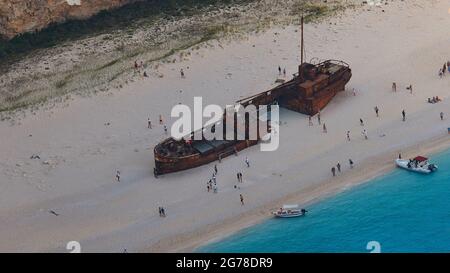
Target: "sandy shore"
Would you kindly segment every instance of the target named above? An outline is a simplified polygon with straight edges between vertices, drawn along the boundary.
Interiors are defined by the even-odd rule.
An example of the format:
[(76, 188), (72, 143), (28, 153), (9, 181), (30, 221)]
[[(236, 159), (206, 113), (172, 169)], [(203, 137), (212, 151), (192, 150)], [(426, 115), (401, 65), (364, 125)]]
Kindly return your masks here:
[[(447, 130), (450, 118), (450, 74), (439, 79), (438, 70), (450, 57), (447, 48), (450, 29), (442, 26), (450, 24), (449, 1), (391, 1), (386, 5), (348, 10), (344, 16), (305, 26), (307, 59), (342, 59), (351, 65), (353, 76), (346, 91), (339, 94), (322, 112), (322, 120), (327, 125), (328, 133), (324, 133), (314, 117), (314, 126), (308, 126), (308, 117), (286, 110), (281, 110), (280, 147), (276, 152), (260, 152), (258, 147), (253, 147), (218, 163), (218, 194), (206, 192), (206, 183), (211, 176), (213, 164), (155, 179), (153, 175), (153, 146), (166, 137), (157, 117), (162, 113), (165, 123), (170, 124), (170, 109), (178, 103), (193, 105), (193, 96), (202, 96), (205, 103), (224, 105), (245, 96), (269, 89), (278, 76), (277, 66), (286, 67), (288, 74), (295, 73), (299, 62), (299, 35), (297, 26), (274, 26), (267, 31), (233, 41), (215, 41), (200, 49), (187, 49), (182, 61), (154, 65), (149, 78), (141, 77), (123, 86), (120, 90), (112, 89), (90, 97), (77, 97), (36, 110), (21, 110), (19, 122), (0, 121), (0, 223), (0, 251), (31, 251), (66, 252), (66, 242), (78, 240), (84, 252), (161, 251), (189, 251), (204, 243), (224, 236), (269, 217), (270, 210), (285, 202), (309, 203), (372, 178), (393, 168), (392, 161), (400, 151), (406, 157), (418, 154), (430, 154), (450, 146)], [(343, 172), (333, 179), (330, 170), (339, 161), (343, 166)], [(238, 170), (243, 172), (244, 181), (238, 190), (233, 188)], [(360, 117), (364, 120), (370, 139), (366, 140), (361, 134)], [(439, 96), (443, 101), (436, 104), (426, 103), (427, 97)], [(167, 218), (158, 217), (157, 206), (165, 206)], [(391, 92), (391, 83), (396, 81), (398, 92)], [(121, 172), (121, 182), (115, 182), (116, 170)], [(184, 68), (187, 79), (180, 79), (179, 71)], [(147, 129), (147, 117), (153, 121), (153, 129)], [(401, 112), (404, 108), (408, 119), (402, 123)], [(350, 157), (356, 166), (350, 170), (347, 163)], [(251, 160), (251, 167), (247, 168), (244, 162), (245, 156)], [(374, 106), (380, 107), (380, 117), (375, 117)], [(241, 207), (239, 199), (242, 192), (246, 205)], [(412, 95), (405, 87), (410, 84), (414, 86)], [(351, 131), (351, 142), (346, 139), (346, 131)], [(443, 122), (439, 117), (441, 110), (446, 115)], [(41, 159), (29, 159), (33, 155), (38, 155)]]

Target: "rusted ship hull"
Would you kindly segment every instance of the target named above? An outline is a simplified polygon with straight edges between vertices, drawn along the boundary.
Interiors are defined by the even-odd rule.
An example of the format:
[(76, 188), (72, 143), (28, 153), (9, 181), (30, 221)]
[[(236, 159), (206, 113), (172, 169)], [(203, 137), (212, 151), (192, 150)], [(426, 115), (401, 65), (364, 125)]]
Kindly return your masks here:
[[(299, 73), (295, 75), (293, 79), (272, 89), (238, 101), (236, 103), (245, 107), (249, 105), (259, 106), (264, 105), (278, 104), (282, 107), (301, 113), (309, 115), (314, 115), (326, 106), (338, 92), (345, 90), (345, 86), (352, 76), (351, 70), (347, 64), (341, 61), (328, 60), (322, 63), (315, 65), (303, 63), (299, 67)], [(204, 140), (191, 140), (187, 142), (183, 140), (179, 141), (169, 138), (157, 145), (154, 150), (155, 160), (155, 174), (160, 175), (190, 169), (216, 161), (236, 153), (242, 150), (258, 143), (259, 139), (258, 133), (258, 140), (216, 140), (212, 141)], [(244, 130), (246, 137), (248, 130), (247, 126)], [(223, 126), (226, 122), (226, 118), (224, 115)], [(237, 133), (235, 130), (235, 137)]]
[(160, 175), (189, 169), (197, 167), (216, 161), (221, 161), (222, 159), (232, 155), (237, 155), (238, 152), (245, 149), (258, 143), (258, 141), (252, 140), (244, 140), (242, 141), (234, 141), (230, 142), (226, 145), (216, 147), (213, 145), (211, 145), (211, 149), (202, 153), (199, 152), (191, 155), (185, 156), (172, 157), (166, 156), (162, 156), (158, 151), (158, 146), (156, 147), (154, 152), (155, 156), (155, 166), (156, 174)]
[[(312, 116), (316, 114), (322, 109), (326, 107), (331, 100), (335, 97), (337, 93), (345, 90), (345, 86), (349, 81), (352, 75), (351, 71), (348, 67), (348, 69), (343, 69), (339, 71), (339, 75), (334, 75), (334, 77), (329, 77), (324, 79), (322, 85), (323, 87), (315, 92), (312, 92), (312, 95), (306, 96), (300, 92), (300, 94), (293, 92), (285, 92), (290, 94), (281, 98), (279, 103), (281, 107), (294, 111)], [(293, 85), (297, 85), (294, 82)], [(296, 95), (289, 95), (294, 94)]]
[[(347, 64), (341, 61), (329, 60), (317, 65), (304, 64), (299, 67), (299, 72), (293, 79), (270, 90), (239, 101), (238, 102), (245, 106), (249, 104), (260, 105), (266, 105), (271, 103), (277, 101), (280, 106), (303, 114), (311, 115), (315, 115), (329, 103), (338, 92), (345, 90), (345, 86), (350, 80), (352, 75), (351, 70)], [(321, 70), (317, 70), (311, 71), (318, 66)]]

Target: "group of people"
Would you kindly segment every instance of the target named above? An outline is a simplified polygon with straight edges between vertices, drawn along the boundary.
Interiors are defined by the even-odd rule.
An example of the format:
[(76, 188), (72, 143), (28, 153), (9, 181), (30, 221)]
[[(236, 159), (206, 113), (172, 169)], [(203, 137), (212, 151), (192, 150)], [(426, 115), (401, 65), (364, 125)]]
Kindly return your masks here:
[(430, 98), (428, 98), (428, 103), (433, 103), (431, 104), (437, 103), (443, 100), (441, 99), (437, 96)]
[[(333, 166), (331, 169), (331, 170), (333, 177), (336, 176), (336, 169), (338, 173), (341, 173), (341, 166), (340, 162), (337, 162), (336, 166)], [(348, 160), (350, 168), (351, 169), (353, 169), (354, 163), (352, 159), (350, 159)]]
[[(243, 183), (243, 176), (242, 172), (237, 172), (236, 176), (239, 183)], [(246, 162), (247, 167), (250, 167), (249, 159), (246, 156), (245, 160), (245, 164)], [(235, 190), (236, 189), (240, 189), (241, 188), (237, 185), (234, 185)]]
[[(396, 92), (397, 90), (397, 86), (396, 82), (393, 82), (392, 85), (392, 92)], [(405, 88), (410, 91), (410, 94), (414, 93), (413, 92), (413, 87), (411, 83), (410, 85)]]
[(218, 172), (217, 165), (214, 165), (213, 173), (211, 178), (207, 183), (207, 190), (208, 192), (213, 191), (215, 193), (219, 192), (218, 191), (217, 183), (217, 179), (216, 176)]
[(286, 76), (286, 68), (282, 69), (279, 65), (278, 67), (278, 71), (280, 76), (283, 75), (285, 78)]
[[(212, 176), (207, 183), (207, 192), (219, 193), (218, 192), (217, 179), (218, 169), (216, 164), (215, 163), (213, 170)], [(237, 179), (239, 183), (243, 183), (243, 176), (242, 172), (237, 172), (236, 175)], [(244, 205), (244, 201), (243, 196), (241, 193), (240, 196), (241, 205)], [(250, 167), (249, 160), (246, 156), (245, 161), (247, 167)], [(236, 183), (234, 186), (235, 189), (240, 189), (240, 188)]]
[(166, 217), (166, 215), (164, 207), (160, 207), (162, 206), (158, 207), (159, 212), (159, 216), (162, 217)]
[[(144, 69), (142, 75), (142, 76), (147, 77), (149, 77), (145, 69), (146, 67), (146, 63), (145, 65), (143, 61), (137, 61), (137, 59), (134, 63), (134, 68), (135, 72), (141, 74), (141, 69)], [(182, 79), (186, 78), (185, 73), (183, 68), (181, 68), (180, 71), (180, 75)], [(284, 75), (286, 75), (286, 71), (284, 68)], [(280, 69), (281, 71), (281, 68)], [(281, 75), (281, 72), (280, 73)]]
[[(365, 126), (364, 121), (361, 117), (359, 120), (360, 125), (361, 127), (362, 125), (363, 129), (361, 132), (361, 133), (365, 140), (368, 140), (368, 135), (367, 131), (364, 127)], [(406, 121), (406, 111), (403, 109), (401, 113), (402, 115), (402, 121)], [(376, 116), (379, 117), (379, 110), (378, 106), (375, 106), (374, 109)], [(346, 133), (346, 137), (347, 141), (351, 141), (350, 135), (350, 131), (347, 131)], [(311, 126), (313, 125), (312, 118), (313, 117), (309, 116), (309, 126)], [(327, 133), (327, 128), (324, 122), (323, 125), (323, 132), (326, 133)], [(321, 122), (320, 115), (320, 111), (317, 116), (319, 125)], [(441, 120), (443, 120), (443, 114), (441, 111)]]
[[(332, 175), (336, 177), (336, 174), (341, 172), (341, 165), (339, 161), (336, 165), (331, 168)], [(317, 115), (317, 120), (319, 125), (322, 124), (320, 110)], [(362, 134), (367, 141), (368, 138), (367, 129), (363, 129)], [(352, 159), (348, 160), (350, 168), (352, 169), (354, 165), (354, 163)], [(374, 109), (377, 116), (378, 118), (379, 114), (379, 109), (376, 105)], [(312, 117), (313, 116), (309, 116), (309, 126), (313, 126)], [(323, 123), (323, 132), (327, 134), (327, 128), (325, 123)], [(346, 136), (348, 141), (350, 141), (350, 131), (347, 131)], [(360, 118), (360, 125), (364, 127), (364, 122), (362, 118)]]
[(138, 62), (137, 59), (134, 63), (134, 66), (135, 70), (139, 70), (139, 69), (144, 67), (144, 65), (143, 61)]
[[(327, 133), (327, 128), (325, 123), (321, 124), (323, 123), (321, 121), (320, 110), (317, 115), (317, 120), (319, 125), (322, 124), (323, 133)], [(361, 132), (362, 136), (367, 140), (368, 138), (368, 134), (366, 129), (364, 127), (363, 130)], [(375, 112), (377, 116), (378, 118), (379, 116), (379, 110), (378, 106), (375, 106)], [(349, 141), (351, 140), (350, 135), (350, 131), (347, 131), (346, 136), (347, 140)], [(312, 117), (310, 114), (309, 119), (309, 126), (313, 126)], [(364, 122), (362, 118), (360, 118), (360, 124), (363, 128), (364, 126)]]
[[(137, 62), (139, 61), (135, 61), (134, 63), (134, 67), (135, 71), (139, 73), (140, 75), (141, 71), (141, 67), (143, 69), (145, 69), (145, 65), (143, 61)], [(142, 75), (145, 77), (148, 77), (148, 75), (146, 71), (144, 70)]]
[(243, 183), (243, 177), (241, 176), (243, 176), (241, 172), (238, 172), (237, 174), (237, 178), (238, 182)]
[[(163, 125), (164, 132), (167, 136), (168, 133), (168, 130), (167, 125), (164, 124), (162, 115), (160, 113), (159, 118), (159, 124), (162, 125)], [(150, 118), (148, 118), (147, 125), (147, 127), (148, 129), (152, 129), (152, 123)]]
[[(368, 134), (367, 129), (364, 128), (364, 123), (363, 119), (361, 117), (360, 120), (360, 126), (362, 126), (363, 127), (363, 131), (362, 129), (361, 133), (365, 140), (368, 140)], [(346, 137), (347, 141), (351, 141), (350, 135), (350, 131), (347, 131), (346, 133)], [(376, 113), (378, 117), (378, 107), (376, 107)]]

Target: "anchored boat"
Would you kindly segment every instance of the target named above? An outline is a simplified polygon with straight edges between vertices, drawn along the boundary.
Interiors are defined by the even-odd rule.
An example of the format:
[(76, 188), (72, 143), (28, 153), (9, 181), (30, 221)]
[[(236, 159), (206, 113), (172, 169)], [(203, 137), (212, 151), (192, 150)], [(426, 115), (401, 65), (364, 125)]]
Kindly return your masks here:
[(434, 172), (438, 170), (438, 166), (436, 164), (432, 164), (428, 162), (428, 158), (422, 156), (418, 156), (414, 158), (407, 160), (400, 159), (396, 159), (396, 165), (401, 168), (414, 172), (420, 173), (427, 174)]
[(299, 205), (295, 204), (296, 205), (283, 205), (283, 207), (276, 211), (272, 212), (272, 213), (275, 217), (284, 218), (289, 218), (302, 216), (306, 215), (307, 211), (306, 209), (300, 209)]

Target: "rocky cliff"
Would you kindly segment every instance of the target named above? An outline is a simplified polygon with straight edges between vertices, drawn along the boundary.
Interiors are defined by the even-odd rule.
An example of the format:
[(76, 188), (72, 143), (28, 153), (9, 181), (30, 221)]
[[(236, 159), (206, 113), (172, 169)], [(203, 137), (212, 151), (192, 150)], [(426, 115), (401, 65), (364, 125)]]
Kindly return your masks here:
[(116, 8), (126, 4), (143, 0), (0, 0), (0, 37), (10, 39), (21, 33), (39, 30), (54, 22), (58, 23), (73, 19), (85, 19), (103, 10)]

